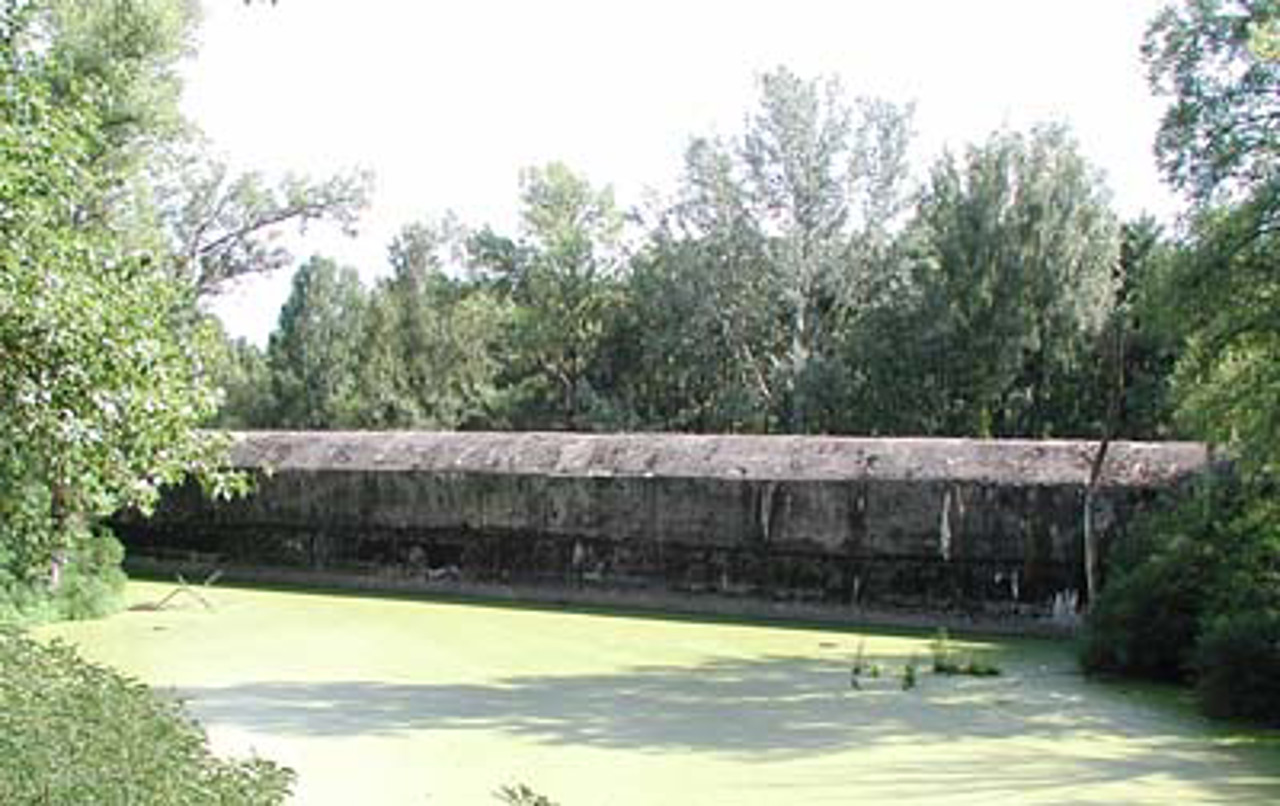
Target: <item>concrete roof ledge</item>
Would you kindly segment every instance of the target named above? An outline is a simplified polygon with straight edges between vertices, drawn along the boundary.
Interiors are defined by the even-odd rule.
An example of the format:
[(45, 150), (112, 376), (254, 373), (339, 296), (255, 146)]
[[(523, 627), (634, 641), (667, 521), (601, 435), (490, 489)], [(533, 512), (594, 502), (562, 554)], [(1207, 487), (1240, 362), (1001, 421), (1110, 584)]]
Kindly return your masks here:
[[(544, 432), (262, 432), (235, 432), (231, 460), (236, 467), (296, 471), (424, 472), (554, 476), (672, 478), (704, 477), (733, 480), (816, 481), (911, 480), (991, 483), (1020, 486), (1086, 484), (1099, 442), (1081, 440), (989, 440), (942, 438), (863, 438), (859, 437), (548, 433)], [(1205, 444), (1188, 442), (1118, 442), (1111, 443), (1100, 483), (1107, 486), (1162, 487), (1208, 467), (1211, 457)]]

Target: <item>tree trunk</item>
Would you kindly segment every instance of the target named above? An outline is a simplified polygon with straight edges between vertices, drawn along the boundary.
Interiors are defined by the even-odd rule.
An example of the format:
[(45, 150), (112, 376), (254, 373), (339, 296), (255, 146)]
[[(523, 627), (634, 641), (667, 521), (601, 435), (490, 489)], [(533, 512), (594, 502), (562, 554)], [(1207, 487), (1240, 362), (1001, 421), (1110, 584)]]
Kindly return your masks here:
[(1093, 521), (1093, 504), (1110, 442), (1110, 438), (1105, 438), (1101, 441), (1091, 464), (1090, 477), (1084, 494), (1083, 515), (1084, 568), (1085, 574), (1087, 607), (1092, 607), (1099, 589), (1099, 585), (1097, 537)]

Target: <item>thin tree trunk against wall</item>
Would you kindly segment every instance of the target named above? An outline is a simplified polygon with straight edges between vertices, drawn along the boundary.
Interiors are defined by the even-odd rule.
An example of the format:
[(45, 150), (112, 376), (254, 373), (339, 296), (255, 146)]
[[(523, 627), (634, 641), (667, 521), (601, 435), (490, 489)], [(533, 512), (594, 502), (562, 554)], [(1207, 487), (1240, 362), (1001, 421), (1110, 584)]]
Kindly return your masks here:
[(1092, 607), (1098, 590), (1098, 561), (1097, 538), (1093, 521), (1093, 504), (1110, 442), (1108, 437), (1102, 440), (1091, 464), (1089, 481), (1085, 491), (1083, 509), (1083, 527), (1084, 557), (1087, 607)]

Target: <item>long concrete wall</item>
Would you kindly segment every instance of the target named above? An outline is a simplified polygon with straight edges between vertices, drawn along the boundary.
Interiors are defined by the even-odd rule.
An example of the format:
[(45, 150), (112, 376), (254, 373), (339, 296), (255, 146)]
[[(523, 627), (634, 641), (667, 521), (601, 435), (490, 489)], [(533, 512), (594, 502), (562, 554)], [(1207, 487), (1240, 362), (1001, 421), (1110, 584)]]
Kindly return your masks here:
[[(135, 556), (216, 555), (230, 565), (362, 575), (371, 582), (445, 589), (479, 585), (558, 586), (576, 589), (658, 591), (827, 603), (941, 607), (978, 603), (1049, 603), (1056, 594), (1082, 588), (1083, 501), (1100, 445), (1094, 442), (637, 435), (329, 432), (238, 434), (233, 463), (259, 476), (257, 494), (236, 502), (212, 503), (191, 488), (169, 491), (152, 520), (121, 519), (126, 544)], [(1111, 443), (1097, 479), (1093, 517), (1103, 548), (1121, 537), (1133, 514), (1208, 466), (1205, 446), (1188, 443)]]

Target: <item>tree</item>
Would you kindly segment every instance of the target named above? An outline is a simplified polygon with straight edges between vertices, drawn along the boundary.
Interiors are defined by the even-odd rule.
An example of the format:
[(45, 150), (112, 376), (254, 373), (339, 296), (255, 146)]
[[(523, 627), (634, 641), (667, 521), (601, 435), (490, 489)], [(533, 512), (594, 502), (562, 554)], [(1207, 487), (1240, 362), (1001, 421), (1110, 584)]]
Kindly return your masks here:
[(734, 160), (723, 143), (697, 139), (686, 152), (686, 177), (681, 199), (662, 216), (637, 260), (628, 289), (628, 314), (637, 327), (638, 354), (627, 385), (637, 394), (631, 406), (665, 426), (706, 431), (768, 431), (777, 405), (773, 365), (778, 352), (777, 303), (764, 279), (766, 270), (763, 242), (734, 172)]
[(1181, 419), (1196, 433), (1237, 447), (1249, 468), (1272, 476), (1280, 464), (1280, 326), (1280, 284), (1274, 270), (1280, 207), (1280, 64), (1266, 54), (1267, 43), (1280, 17), (1280, 4), (1267, 0), (1200, 0), (1165, 9), (1150, 25), (1144, 47), (1152, 89), (1172, 97), (1157, 139), (1157, 155), (1170, 183), (1187, 192), (1195, 207), (1188, 237), (1173, 269), (1174, 304), (1189, 345), (1177, 367)]
[(291, 293), (281, 311), (278, 326), (269, 339), (266, 357), (271, 371), (273, 397), (277, 406), (274, 422), (282, 427), (304, 429), (332, 429), (355, 425), (360, 404), (356, 348), (365, 308), (364, 292), (355, 269), (340, 267), (332, 260), (316, 256), (304, 263), (294, 275)]
[(807, 81), (782, 68), (761, 77), (760, 109), (752, 116), (740, 147), (751, 214), (763, 236), (768, 294), (781, 303), (780, 316), (784, 329), (773, 373), (782, 408), (778, 413), (787, 431), (805, 431), (816, 425), (809, 411), (833, 381), (834, 351), (853, 318), (863, 312), (874, 299), (884, 265), (879, 259), (890, 228), (905, 207), (910, 113), (883, 101), (862, 99), (850, 107), (837, 80)]
[[(1166, 239), (1153, 218), (1144, 217), (1124, 224), (1121, 231), (1120, 272), (1113, 322), (1107, 329), (1114, 334), (1110, 345), (1104, 345), (1098, 365), (1111, 375), (1097, 381), (1098, 388), (1109, 388), (1119, 395), (1110, 434), (1128, 439), (1153, 440), (1170, 438), (1176, 435), (1174, 420), (1173, 376), (1182, 348), (1181, 323), (1173, 313), (1171, 275), (1177, 249)], [(1121, 362), (1118, 376), (1113, 369), (1116, 361)]]
[(504, 237), (485, 229), (471, 239), (472, 260), (479, 271), (513, 306), (509, 335), (512, 359), (508, 381), (516, 398), (510, 403), (517, 426), (580, 429), (590, 427), (591, 369), (618, 298), (617, 283), (624, 264), (621, 258), (622, 217), (614, 203), (611, 189), (597, 189), (559, 162), (526, 170), (521, 175), (522, 231), (519, 240)]
[[(1148, 30), (1144, 51), (1153, 88), (1172, 97), (1157, 140), (1157, 156), (1169, 182), (1187, 194), (1193, 206), (1184, 235), (1163, 267), (1162, 297), (1183, 345), (1174, 376), (1179, 420), (1194, 434), (1229, 446), (1235, 472), (1204, 478), (1195, 497), (1133, 531), (1139, 551), (1122, 551), (1110, 563), (1111, 578), (1089, 620), (1091, 636), (1084, 659), (1088, 666), (1140, 675), (1174, 675), (1195, 680), (1202, 705), (1210, 714), (1253, 717), (1274, 723), (1280, 717), (1279, 640), (1280, 632), (1280, 535), (1275, 481), (1280, 459), (1280, 283), (1274, 267), (1280, 256), (1280, 178), (1276, 159), (1280, 151), (1280, 79), (1273, 51), (1279, 5), (1271, 0), (1192, 0), (1163, 10)], [(1151, 613), (1173, 626), (1151, 642)]]
[[(737, 411), (726, 420), (751, 429), (822, 430), (830, 409), (839, 406), (830, 396), (839, 375), (838, 346), (884, 284), (885, 256), (907, 199), (906, 149), (909, 142), (910, 112), (880, 101), (847, 102), (837, 81), (804, 80), (782, 67), (760, 77), (760, 102), (738, 140), (697, 139), (688, 148), (681, 197), (660, 221), (650, 258), (671, 283), (699, 289), (690, 295), (685, 337), (672, 339), (716, 360), (729, 362), (725, 368), (701, 367), (701, 371), (734, 385), (715, 395)], [(707, 340), (720, 346), (710, 353), (705, 349)]]
[(151, 240), (144, 247), (172, 254), (171, 271), (203, 295), (213, 294), (235, 277), (279, 269), (292, 258), (275, 239), (282, 225), (330, 221), (352, 232), (359, 212), (366, 206), (372, 177), (359, 172), (318, 180), (289, 174), (272, 188), (257, 172), (232, 176), (226, 165), (213, 156), (197, 128), (181, 114), (181, 61), (193, 55), (201, 8), (195, 0), (112, 0), (108, 3), (79, 0), (44, 0), (35, 6), (30, 34), (63, 68), (52, 78), (54, 99), (70, 96), (72, 85), (90, 83), (95, 87), (90, 100), (100, 120), (104, 136), (90, 159), (109, 165), (117, 183), (95, 214), (112, 218), (119, 229), (136, 235), (145, 232)]
[(677, 239), (659, 230), (634, 260), (622, 305), (604, 347), (612, 368), (616, 406), (644, 427), (670, 431), (719, 432), (763, 431), (767, 426), (771, 391), (765, 359), (754, 352), (765, 339), (766, 318), (749, 304), (753, 289), (738, 284), (745, 274), (733, 272), (735, 239)]
[(100, 158), (112, 147), (113, 131), (98, 104), (98, 80), (76, 74), (59, 48), (43, 45), (38, 24), (41, 7), (15, 0), (0, 4), (0, 301), (0, 598), (0, 608), (39, 606), (43, 593), (53, 588), (63, 613), (88, 613), (101, 605), (100, 598), (86, 593), (97, 573), (113, 573), (119, 558), (91, 529), (95, 520), (126, 506), (150, 507), (162, 486), (195, 472), (218, 486), (229, 480), (213, 473), (222, 456), (219, 440), (194, 428), (211, 414), (218, 399), (201, 366), (213, 334), (190, 314), (192, 299), (170, 280), (163, 256), (137, 250), (147, 233), (123, 234), (97, 212), (109, 209), (111, 193), (126, 182), (124, 163)]
[(441, 252), (457, 249), (461, 235), (450, 220), (430, 224), (416, 223), (403, 228), (389, 249), (393, 275), (377, 284), (370, 297), (360, 351), (361, 424), (373, 427), (410, 427), (455, 428), (487, 422), (496, 392), (495, 379), (499, 366), (493, 354), (506, 318), (503, 306), (487, 291), (445, 274)]
[(1280, 195), (1268, 188), (1232, 208), (1205, 210), (1197, 215), (1192, 229), (1194, 241), (1178, 256), (1173, 275), (1180, 288), (1177, 309), (1187, 334), (1186, 347), (1176, 369), (1175, 383), (1179, 394), (1179, 419), (1193, 433), (1234, 449), (1247, 471), (1272, 480), (1280, 469), (1280, 280), (1275, 269), (1280, 253), (1280, 238), (1271, 230), (1280, 208)]
[(1267, 57), (1268, 43), (1273, 40), (1280, 8), (1276, 0), (1191, 0), (1168, 6), (1157, 15), (1149, 27), (1142, 48), (1153, 92), (1171, 97), (1155, 142), (1158, 162), (1172, 186), (1186, 192), (1197, 203), (1209, 202), (1215, 195), (1254, 192), (1259, 186), (1274, 183), (1280, 150), (1280, 116), (1276, 108), (1276, 88), (1280, 73), (1280, 62)]
[(167, 156), (166, 169), (154, 182), (156, 201), (177, 258), (173, 262), (175, 276), (203, 297), (217, 293), (230, 282), (245, 275), (267, 273), (288, 265), (294, 258), (278, 239), (282, 227), (291, 224), (303, 230), (311, 223), (326, 222), (338, 224), (347, 235), (354, 234), (360, 212), (367, 206), (372, 176), (361, 172), (315, 180), (300, 175), (287, 175), (273, 188), (255, 171), (232, 177), (228, 168), (197, 143)]
[(277, 406), (272, 396), (271, 374), (264, 351), (244, 338), (230, 339), (219, 327), (218, 346), (210, 362), (210, 374), (216, 387), (222, 391), (223, 398), (216, 415), (209, 423), (210, 427), (234, 430), (248, 430), (273, 427)]
[(1029, 136), (1002, 132), (959, 158), (947, 154), (935, 166), (917, 212), (919, 252), (913, 280), (920, 298), (916, 321), (920, 354), (910, 362), (924, 374), (924, 387), (934, 390), (939, 432), (954, 435), (1008, 435), (1041, 436), (1098, 432), (1079, 402), (1097, 397), (1097, 390), (1082, 390), (1075, 380), (1110, 315), (1115, 299), (1119, 228), (1098, 175), (1079, 154), (1068, 133), (1060, 127), (1035, 129)]
[[(200, 20), (200, 5), (192, 0), (113, 0), (109, 2), (86, 2), (82, 0), (44, 0), (30, 4), (35, 13), (29, 35), (41, 41), (52, 61), (59, 63), (63, 70), (51, 80), (54, 98), (71, 100), (80, 97), (94, 108), (104, 133), (93, 158), (111, 161), (120, 178), (130, 177), (160, 148), (187, 135), (192, 128), (179, 109), (182, 86), (180, 62), (195, 52), (195, 33)], [(87, 82), (95, 89), (86, 99), (80, 93)]]

